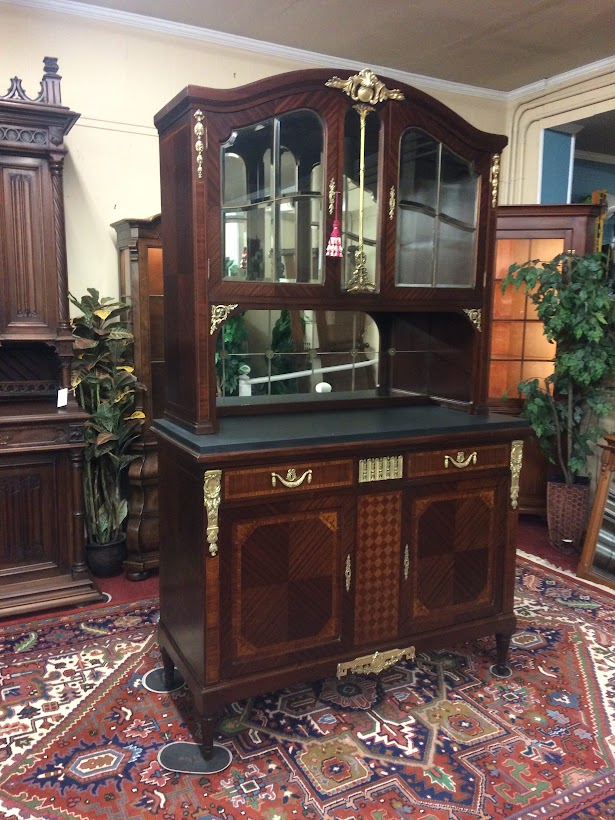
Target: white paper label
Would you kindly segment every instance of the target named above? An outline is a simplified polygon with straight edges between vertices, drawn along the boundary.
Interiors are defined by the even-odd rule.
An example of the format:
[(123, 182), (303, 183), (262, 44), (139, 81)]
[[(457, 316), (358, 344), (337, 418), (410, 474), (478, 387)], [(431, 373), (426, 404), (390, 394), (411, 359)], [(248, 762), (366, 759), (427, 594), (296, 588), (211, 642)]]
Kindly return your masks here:
[(67, 405), (68, 397), (68, 388), (61, 388), (58, 390), (57, 401), (57, 408), (63, 407)]

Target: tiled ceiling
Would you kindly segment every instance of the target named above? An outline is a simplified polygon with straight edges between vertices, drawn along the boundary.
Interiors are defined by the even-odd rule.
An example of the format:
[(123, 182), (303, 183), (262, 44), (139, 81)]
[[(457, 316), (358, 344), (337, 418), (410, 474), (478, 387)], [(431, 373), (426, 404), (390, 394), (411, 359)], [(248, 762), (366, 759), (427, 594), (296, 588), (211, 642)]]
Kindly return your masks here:
[(84, 4), (138, 14), (353, 61), (358, 66), (377, 66), (493, 90), (508, 92), (613, 56), (615, 52), (615, 0), (419, 0), (237, 0), (78, 0)]

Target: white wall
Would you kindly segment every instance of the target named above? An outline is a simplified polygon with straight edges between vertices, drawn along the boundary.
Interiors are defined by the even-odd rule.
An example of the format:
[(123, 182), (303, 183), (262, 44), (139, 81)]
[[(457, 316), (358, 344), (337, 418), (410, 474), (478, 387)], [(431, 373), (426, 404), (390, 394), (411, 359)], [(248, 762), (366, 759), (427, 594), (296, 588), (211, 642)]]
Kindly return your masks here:
[[(308, 67), (298, 59), (293, 60), (130, 27), (113, 22), (99, 22), (58, 12), (41, 11), (0, 1), (0, 89), (14, 76), (21, 78), (29, 98), (37, 95), (45, 56), (57, 57), (62, 78), (62, 103), (82, 115), (66, 139), (69, 152), (64, 174), (69, 287), (79, 297), (87, 287), (97, 287), (103, 296), (118, 294), (117, 259), (112, 222), (126, 218), (145, 218), (160, 211), (160, 201), (157, 133), (153, 125), (153, 115), (187, 84), (228, 88), (289, 70)], [(426, 89), (482, 130), (504, 133), (507, 108), (502, 101)]]

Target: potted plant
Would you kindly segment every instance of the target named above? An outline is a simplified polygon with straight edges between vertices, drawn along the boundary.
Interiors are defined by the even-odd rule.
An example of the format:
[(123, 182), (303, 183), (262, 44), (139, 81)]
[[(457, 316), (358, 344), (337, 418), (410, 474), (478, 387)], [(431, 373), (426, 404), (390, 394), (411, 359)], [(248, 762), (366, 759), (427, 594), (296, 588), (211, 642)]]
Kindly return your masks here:
[(518, 387), (524, 401), (522, 414), (530, 423), (546, 456), (557, 468), (560, 481), (549, 481), (547, 488), (547, 513), (550, 541), (562, 551), (578, 550), (587, 522), (589, 489), (586, 470), (592, 444), (605, 432), (598, 422), (611, 409), (612, 397), (606, 383), (615, 370), (615, 303), (608, 275), (607, 259), (604, 254), (596, 253), (577, 256), (573, 253), (564, 253), (547, 262), (536, 260), (512, 265), (502, 284), (503, 291), (512, 284), (518, 289), (524, 284), (529, 299), (533, 302), (547, 339), (556, 344), (553, 373), (541, 382), (535, 378), (522, 381)]
[(123, 474), (136, 456), (128, 451), (139, 434), (145, 415), (133, 409), (135, 391), (141, 387), (134, 374), (130, 361), (133, 337), (124, 320), (127, 305), (107, 297), (101, 299), (97, 290), (89, 288), (87, 294), (78, 299), (69, 293), (71, 302), (81, 313), (71, 321), (74, 349), (71, 383), (78, 403), (90, 415), (85, 425), (84, 478), (85, 523), (87, 560), (93, 574), (104, 577), (119, 573), (126, 554), (124, 524), (128, 510)]

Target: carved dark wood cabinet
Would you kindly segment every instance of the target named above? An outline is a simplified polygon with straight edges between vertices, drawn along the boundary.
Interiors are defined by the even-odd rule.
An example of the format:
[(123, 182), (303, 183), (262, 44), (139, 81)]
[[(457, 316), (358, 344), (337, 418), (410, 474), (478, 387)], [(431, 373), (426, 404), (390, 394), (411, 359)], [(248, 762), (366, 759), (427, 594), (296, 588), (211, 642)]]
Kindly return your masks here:
[(352, 672), (377, 672), (416, 651), (491, 634), (497, 635), (496, 674), (507, 675), (507, 648), (515, 626), (513, 602), (517, 501), (525, 422), (486, 412), (499, 156), (506, 138), (480, 132), (430, 96), (364, 71), (341, 79), (325, 69), (294, 72), (228, 91), (188, 86), (157, 115), (161, 157), (167, 392), (164, 414), (152, 425), (159, 442), (160, 492), (160, 642), (168, 679), (177, 665), (189, 684), (203, 719), (203, 750), (211, 755), (213, 718), (223, 703), (293, 682)]
[[(503, 294), (500, 285), (511, 264), (524, 262), (532, 259), (551, 260), (557, 255), (571, 250), (579, 254), (595, 251), (601, 210), (599, 206), (586, 204), (568, 205), (523, 205), (498, 207), (494, 275), (495, 281), (489, 383), (489, 404), (492, 411), (517, 414), (521, 411), (522, 401), (517, 390), (518, 381), (528, 378), (544, 378), (552, 372), (553, 345), (546, 340), (535, 308), (522, 290), (509, 289)], [(520, 513), (546, 515), (546, 489), (549, 465), (535, 436), (532, 432), (524, 447), (524, 466), (520, 486), (519, 507)]]
[(67, 281), (62, 174), (65, 154), (64, 138), (79, 116), (61, 104), (60, 78), (55, 58), (45, 58), (45, 71), (37, 98), (28, 99), (18, 78), (13, 78), (7, 94), (0, 98), (0, 572), (0, 615), (14, 615), (63, 605), (88, 603), (103, 600), (88, 574), (84, 557), (82, 463), (84, 413), (69, 399), (67, 406), (58, 408), (58, 389), (69, 388), (72, 353)]
[(147, 219), (124, 219), (112, 224), (116, 232), (119, 257), (120, 298), (131, 306), (132, 331), (134, 335), (134, 363), (136, 376), (146, 389), (138, 394), (136, 409), (143, 411), (146, 417), (140, 438), (132, 448), (139, 457), (129, 466), (129, 512), (126, 529), (127, 557), (124, 566), (126, 577), (132, 580), (142, 580), (152, 570), (158, 567), (159, 553), (158, 482), (158, 459), (156, 439), (151, 430), (152, 419), (161, 416), (164, 408), (166, 378), (164, 356), (164, 295), (162, 271), (162, 245), (160, 231), (160, 215)]

